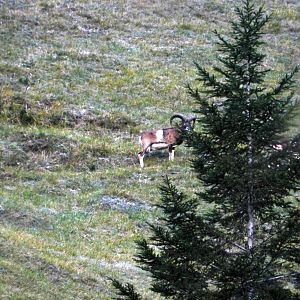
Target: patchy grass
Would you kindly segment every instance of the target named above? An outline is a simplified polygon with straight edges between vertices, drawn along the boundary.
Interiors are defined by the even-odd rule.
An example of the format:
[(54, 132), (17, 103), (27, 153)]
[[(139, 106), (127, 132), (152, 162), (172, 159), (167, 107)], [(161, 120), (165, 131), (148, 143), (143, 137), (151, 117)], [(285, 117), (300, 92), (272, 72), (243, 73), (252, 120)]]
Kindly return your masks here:
[[(216, 54), (214, 28), (223, 33), (227, 32), (229, 20), (234, 14), (232, 2), (220, 0), (191, 2), (162, 1), (66, 1), (23, 0), (1, 2), (0, 11), (0, 255), (0, 298), (25, 299), (111, 299), (111, 287), (107, 277), (128, 278), (130, 282), (143, 281), (142, 292), (150, 299), (157, 299), (146, 288), (150, 284), (144, 273), (134, 265), (132, 258), (135, 248), (133, 240), (147, 233), (146, 221), (156, 220), (159, 213), (153, 207), (160, 196), (157, 188), (166, 174), (185, 192), (191, 195), (201, 189), (189, 165), (190, 150), (182, 146), (175, 151), (175, 162), (169, 163), (166, 152), (153, 153), (145, 158), (145, 170), (139, 168), (136, 155), (139, 150), (137, 136), (140, 131), (169, 125), (169, 117), (174, 112), (192, 113), (195, 105), (186, 92), (185, 85), (196, 77), (193, 59), (208, 67), (214, 62)], [(300, 26), (299, 5), (266, 0), (266, 9), (274, 15), (266, 30), (266, 67), (276, 71), (267, 79), (273, 85), (284, 72), (300, 62), (299, 31)], [(295, 121), (297, 131), (300, 125), (299, 116)], [(300, 88), (297, 84), (295, 94), (299, 96)]]

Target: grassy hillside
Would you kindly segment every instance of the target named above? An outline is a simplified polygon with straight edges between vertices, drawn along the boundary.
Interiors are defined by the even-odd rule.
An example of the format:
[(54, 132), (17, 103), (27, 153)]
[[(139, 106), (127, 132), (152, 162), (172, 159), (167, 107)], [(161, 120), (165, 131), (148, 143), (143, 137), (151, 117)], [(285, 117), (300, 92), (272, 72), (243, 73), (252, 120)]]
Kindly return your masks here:
[[(168, 174), (182, 190), (190, 194), (201, 188), (189, 165), (190, 151), (182, 146), (175, 152), (175, 161), (170, 164), (164, 151), (145, 158), (145, 170), (139, 168), (136, 154), (139, 150), (137, 139), (139, 131), (167, 126), (172, 112), (181, 112), (191, 115), (195, 105), (186, 92), (185, 85), (193, 81), (197, 75), (192, 61), (208, 66), (214, 62), (216, 53), (214, 30), (226, 33), (229, 28), (228, 22), (234, 14), (233, 4), (239, 2), (225, 0), (165, 1), (27, 0), (0, 0), (0, 299), (111, 299), (111, 287), (108, 280), (109, 276), (145, 283), (140, 288), (144, 294), (149, 283), (144, 273), (135, 266), (132, 257), (135, 250), (134, 239), (147, 233), (146, 221), (155, 220), (159, 212), (152, 208), (159, 198), (158, 186), (163, 176)], [(296, 1), (265, 0), (266, 10), (274, 15), (266, 30), (266, 67), (275, 70), (268, 78), (268, 83), (273, 84), (286, 71), (300, 62), (300, 4)], [(300, 95), (300, 84), (296, 88), (296, 95)], [(295, 123), (300, 127), (300, 118), (296, 118)]]

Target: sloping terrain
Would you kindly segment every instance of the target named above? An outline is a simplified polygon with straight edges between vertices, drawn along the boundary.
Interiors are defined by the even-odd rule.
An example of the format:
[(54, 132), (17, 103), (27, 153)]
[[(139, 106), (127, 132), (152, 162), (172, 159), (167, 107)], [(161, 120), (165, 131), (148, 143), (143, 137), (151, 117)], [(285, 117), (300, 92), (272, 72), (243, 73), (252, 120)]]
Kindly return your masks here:
[[(111, 299), (111, 288), (108, 277), (113, 276), (144, 284), (140, 288), (144, 294), (149, 283), (145, 274), (136, 267), (132, 257), (135, 250), (134, 240), (147, 232), (146, 222), (155, 220), (159, 212), (152, 207), (159, 199), (158, 186), (166, 174), (186, 193), (191, 194), (201, 189), (189, 165), (190, 150), (181, 145), (175, 153), (175, 161), (169, 164), (166, 152), (154, 153), (145, 159), (145, 170), (140, 170), (137, 159), (138, 133), (143, 130), (168, 126), (170, 116), (177, 111), (191, 116), (196, 105), (188, 96), (185, 86), (196, 78), (195, 61), (210, 68), (217, 55), (215, 29), (225, 34), (229, 28), (228, 22), (234, 15), (233, 7), (238, 1), (212, 0), (157, 1), (35, 0), (0, 0), (0, 299)], [(266, 67), (275, 71), (268, 77), (268, 84), (274, 84), (281, 75), (300, 62), (300, 4), (296, 1), (277, 1), (266, 0), (266, 10), (273, 13), (273, 20), (267, 25), (265, 38)], [(294, 121), (297, 126), (293, 130), (300, 129), (300, 116)], [(300, 95), (300, 87), (298, 83), (295, 92)]]

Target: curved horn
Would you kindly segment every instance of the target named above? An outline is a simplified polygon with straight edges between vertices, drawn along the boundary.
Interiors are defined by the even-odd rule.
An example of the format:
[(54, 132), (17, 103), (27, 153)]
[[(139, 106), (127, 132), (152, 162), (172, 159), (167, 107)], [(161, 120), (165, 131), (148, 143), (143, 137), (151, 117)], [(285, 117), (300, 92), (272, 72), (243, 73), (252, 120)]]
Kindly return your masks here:
[(192, 117), (188, 119), (189, 123), (190, 123), (192, 128), (196, 127), (195, 126), (195, 123), (197, 119), (197, 117)]
[(182, 122), (185, 122), (187, 120), (185, 116), (179, 113), (175, 113), (177, 114), (173, 114), (170, 119), (170, 123), (172, 126), (172, 123), (173, 119), (177, 118), (181, 119)]
[(190, 121), (194, 121), (194, 123), (197, 119), (197, 117), (192, 117), (188, 119)]

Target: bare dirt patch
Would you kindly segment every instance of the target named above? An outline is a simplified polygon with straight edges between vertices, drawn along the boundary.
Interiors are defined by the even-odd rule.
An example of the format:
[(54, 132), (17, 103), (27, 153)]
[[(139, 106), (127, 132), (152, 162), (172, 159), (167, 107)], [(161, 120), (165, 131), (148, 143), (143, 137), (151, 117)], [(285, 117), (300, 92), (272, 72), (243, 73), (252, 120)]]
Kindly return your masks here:
[(0, 224), (2, 223), (3, 224), (8, 223), (15, 226), (23, 228), (37, 228), (47, 230), (51, 229), (51, 225), (46, 219), (35, 216), (31, 213), (26, 212), (22, 211), (18, 211), (10, 209), (6, 209), (2, 206), (0, 206)]

